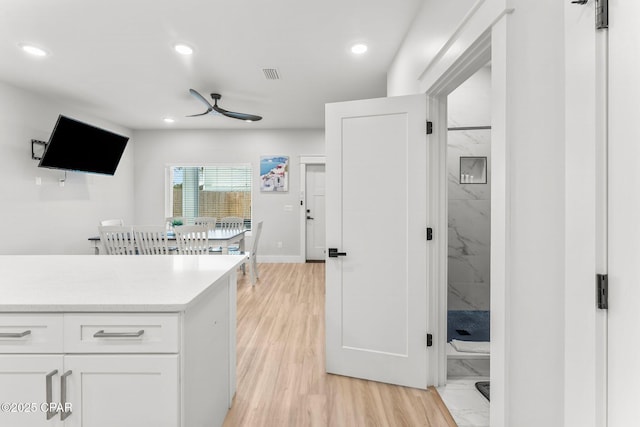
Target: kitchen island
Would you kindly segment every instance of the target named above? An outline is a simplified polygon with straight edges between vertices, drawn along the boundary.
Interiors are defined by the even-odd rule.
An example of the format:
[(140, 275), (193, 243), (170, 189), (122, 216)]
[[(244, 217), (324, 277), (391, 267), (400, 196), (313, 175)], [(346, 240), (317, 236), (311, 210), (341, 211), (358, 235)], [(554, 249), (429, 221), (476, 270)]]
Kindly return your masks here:
[(110, 426), (163, 427), (218, 426), (222, 424), (235, 392), (236, 269), (246, 259), (241, 255), (163, 256), (106, 256), (78, 255), (38, 256), (0, 256), (0, 425), (23, 426), (74, 426), (95, 427)]

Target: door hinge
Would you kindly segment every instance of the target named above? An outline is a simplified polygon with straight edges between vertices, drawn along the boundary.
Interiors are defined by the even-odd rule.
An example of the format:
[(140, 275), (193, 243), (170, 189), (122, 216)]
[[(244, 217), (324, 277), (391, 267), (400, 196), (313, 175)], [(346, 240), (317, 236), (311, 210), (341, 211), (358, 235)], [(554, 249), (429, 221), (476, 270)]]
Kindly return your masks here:
[(433, 240), (433, 229), (431, 227), (427, 227), (426, 232), (426, 240), (429, 241)]
[(597, 274), (596, 277), (597, 301), (597, 308), (602, 309), (608, 309), (608, 274)]
[(433, 338), (432, 334), (427, 333), (426, 346), (429, 347), (433, 346)]
[[(608, 29), (608, 0), (595, 0), (595, 23), (596, 29)], [(588, 0), (574, 0), (570, 2), (574, 4), (585, 5), (588, 3)]]
[(433, 132), (433, 122), (429, 121), (426, 121), (426, 134), (432, 134)]
[(596, 8), (595, 12), (596, 22), (596, 29), (608, 29), (608, 0), (596, 0)]

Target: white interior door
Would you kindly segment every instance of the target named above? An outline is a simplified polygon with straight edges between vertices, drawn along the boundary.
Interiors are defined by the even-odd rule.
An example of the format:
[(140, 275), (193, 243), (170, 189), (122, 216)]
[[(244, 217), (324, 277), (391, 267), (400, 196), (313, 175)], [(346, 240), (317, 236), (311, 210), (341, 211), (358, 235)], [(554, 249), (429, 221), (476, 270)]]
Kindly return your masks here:
[(320, 261), (325, 259), (325, 234), (326, 224), (325, 201), (325, 164), (310, 164), (306, 166), (306, 187), (305, 191), (306, 203), (306, 259), (312, 261)]
[[(427, 198), (426, 97), (421, 95), (408, 96), (328, 104), (326, 108), (326, 161), (327, 245), (329, 253), (326, 270), (326, 370), (331, 373), (420, 388), (427, 387), (427, 268), (426, 214)], [(331, 257), (332, 248), (345, 255)]]

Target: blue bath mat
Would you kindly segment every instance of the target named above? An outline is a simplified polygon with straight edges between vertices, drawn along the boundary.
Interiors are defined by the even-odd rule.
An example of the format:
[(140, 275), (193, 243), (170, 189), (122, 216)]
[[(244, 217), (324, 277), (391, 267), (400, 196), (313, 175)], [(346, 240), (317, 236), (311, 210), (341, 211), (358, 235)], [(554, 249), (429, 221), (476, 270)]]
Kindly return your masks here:
[(447, 341), (454, 339), (465, 341), (490, 341), (490, 312), (485, 310), (448, 310), (447, 329)]

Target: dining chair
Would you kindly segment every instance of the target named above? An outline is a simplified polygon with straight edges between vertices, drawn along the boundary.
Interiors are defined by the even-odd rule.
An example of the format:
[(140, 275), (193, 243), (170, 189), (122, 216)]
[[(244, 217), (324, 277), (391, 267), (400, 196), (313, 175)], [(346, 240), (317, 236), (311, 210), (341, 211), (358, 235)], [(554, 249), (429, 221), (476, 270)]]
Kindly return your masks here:
[(193, 220), (195, 225), (203, 226), (207, 227), (208, 230), (215, 230), (216, 228), (217, 222), (217, 218), (213, 217), (197, 217)]
[(137, 226), (133, 225), (133, 233), (135, 237), (135, 242), (139, 253), (145, 255), (165, 255), (169, 253), (169, 249), (168, 244), (166, 228), (163, 226)]
[(196, 255), (201, 254), (209, 254), (208, 230), (206, 227), (193, 225), (183, 225), (174, 227), (177, 246), (178, 248), (178, 254)]
[(123, 219), (106, 219), (108, 220), (104, 220), (100, 221), (100, 225), (103, 226), (124, 226), (124, 222)]
[(259, 221), (256, 226), (254, 234), (250, 252), (247, 253), (247, 258), (244, 265), (248, 265), (249, 269), (250, 277), (251, 284), (254, 285), (259, 277), (257, 262), (257, 255), (258, 245), (262, 230), (263, 221)]
[(246, 258), (244, 262), (241, 267), (244, 273), (246, 273), (246, 267), (248, 266), (252, 285), (255, 285), (256, 281), (259, 276), (257, 265), (257, 251), (260, 237), (262, 231), (263, 221), (259, 221), (254, 229), (254, 233), (250, 251), (242, 253), (239, 249), (229, 249), (229, 254), (242, 255), (246, 255)]
[(110, 226), (99, 226), (98, 228), (101, 242), (105, 251), (104, 253), (108, 255), (134, 255), (135, 253), (134, 237), (131, 227), (126, 227), (114, 225)]
[(244, 229), (244, 219), (240, 217), (225, 217), (220, 220), (220, 228), (224, 230), (239, 230)]
[[(229, 231), (230, 230), (244, 230), (244, 219), (240, 217), (225, 217), (220, 220), (220, 229)], [(239, 251), (239, 246), (230, 246), (226, 249), (231, 252), (235, 252)]]

